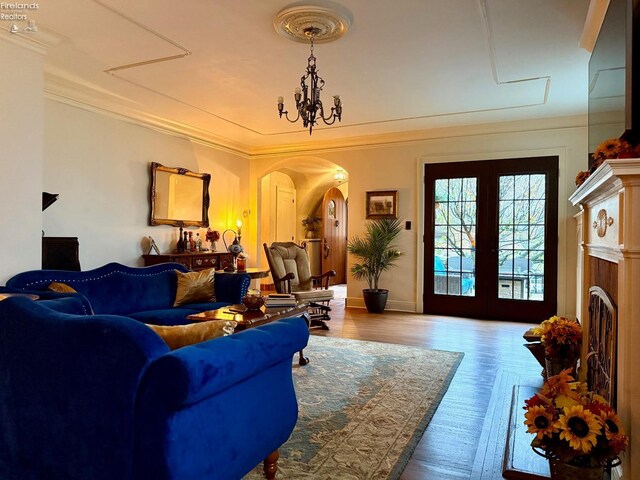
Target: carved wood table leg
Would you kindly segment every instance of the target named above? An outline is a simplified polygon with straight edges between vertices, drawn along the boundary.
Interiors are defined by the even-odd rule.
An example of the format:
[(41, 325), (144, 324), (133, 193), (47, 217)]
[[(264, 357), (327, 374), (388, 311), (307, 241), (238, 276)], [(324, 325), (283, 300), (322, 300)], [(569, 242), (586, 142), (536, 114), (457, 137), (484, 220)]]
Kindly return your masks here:
[(300, 366), (304, 366), (308, 364), (309, 363), (309, 359), (303, 355), (303, 350), (300, 350), (299, 353), (299, 364)]
[(274, 480), (276, 475), (277, 469), (277, 463), (279, 456), (278, 450), (273, 451), (264, 461), (264, 472), (267, 480)]

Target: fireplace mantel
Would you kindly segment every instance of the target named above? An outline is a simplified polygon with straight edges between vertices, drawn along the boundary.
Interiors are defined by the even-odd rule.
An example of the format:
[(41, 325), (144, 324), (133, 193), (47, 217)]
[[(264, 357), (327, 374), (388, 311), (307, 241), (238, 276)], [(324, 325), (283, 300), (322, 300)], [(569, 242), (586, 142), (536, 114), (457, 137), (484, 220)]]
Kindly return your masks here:
[[(617, 292), (608, 292), (617, 298), (617, 408), (626, 431), (630, 436), (630, 447), (623, 459), (622, 466), (616, 469), (613, 477), (631, 480), (640, 477), (640, 367), (640, 282), (640, 159), (612, 159), (605, 162), (581, 185), (569, 199), (574, 206), (579, 206), (580, 212), (575, 216), (577, 223), (578, 256), (577, 283), (577, 316), (583, 324), (585, 334), (582, 365), (586, 365), (588, 325), (589, 291), (593, 276), (590, 270), (595, 258), (617, 265), (610, 271), (617, 272), (611, 284), (617, 284)], [(585, 378), (585, 373), (581, 371), (581, 378)]]

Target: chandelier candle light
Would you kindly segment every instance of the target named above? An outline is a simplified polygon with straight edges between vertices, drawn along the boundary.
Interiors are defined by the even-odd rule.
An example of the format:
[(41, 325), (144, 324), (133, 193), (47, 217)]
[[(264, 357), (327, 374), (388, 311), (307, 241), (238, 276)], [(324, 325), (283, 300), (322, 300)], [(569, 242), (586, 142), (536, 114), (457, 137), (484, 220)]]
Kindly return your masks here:
[(288, 111), (284, 111), (284, 100), (282, 96), (278, 96), (278, 110), (280, 119), (284, 115), (287, 120), (293, 123), (302, 118), (304, 128), (309, 128), (310, 135), (312, 134), (313, 126), (317, 124), (318, 119), (322, 119), (326, 125), (332, 125), (336, 120), (341, 121), (342, 107), (342, 103), (339, 95), (334, 95), (330, 114), (326, 117), (320, 95), (325, 82), (317, 73), (316, 66), (316, 59), (314, 55), (314, 38), (321, 30), (315, 27), (309, 27), (304, 30), (304, 34), (308, 36), (310, 40), (310, 54), (305, 74), (301, 77), (300, 86), (295, 89), (294, 97), (296, 104), (297, 115), (294, 119), (289, 118)]

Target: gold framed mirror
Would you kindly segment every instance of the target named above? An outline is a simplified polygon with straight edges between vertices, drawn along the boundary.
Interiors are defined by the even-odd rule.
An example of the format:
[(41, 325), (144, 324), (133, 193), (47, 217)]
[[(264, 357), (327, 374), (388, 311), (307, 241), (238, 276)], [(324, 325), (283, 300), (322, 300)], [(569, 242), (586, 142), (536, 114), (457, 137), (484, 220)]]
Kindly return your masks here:
[(209, 187), (211, 175), (207, 173), (196, 173), (184, 168), (167, 167), (155, 162), (151, 162), (150, 204), (150, 225), (194, 226), (209, 227), (208, 211), (210, 199), (209, 194)]

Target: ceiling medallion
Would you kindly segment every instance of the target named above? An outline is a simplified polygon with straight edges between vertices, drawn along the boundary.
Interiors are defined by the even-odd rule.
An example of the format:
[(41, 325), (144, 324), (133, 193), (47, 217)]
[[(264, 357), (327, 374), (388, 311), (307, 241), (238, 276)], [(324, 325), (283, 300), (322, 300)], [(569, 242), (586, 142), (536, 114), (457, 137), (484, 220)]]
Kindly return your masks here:
[(350, 12), (338, 4), (326, 2), (322, 5), (316, 4), (309, 4), (302, 2), (296, 2), (282, 9), (273, 20), (273, 24), (278, 34), (290, 40), (302, 43), (309, 43), (308, 29), (314, 29), (314, 43), (326, 43), (336, 40), (346, 34), (352, 23), (352, 17)]

